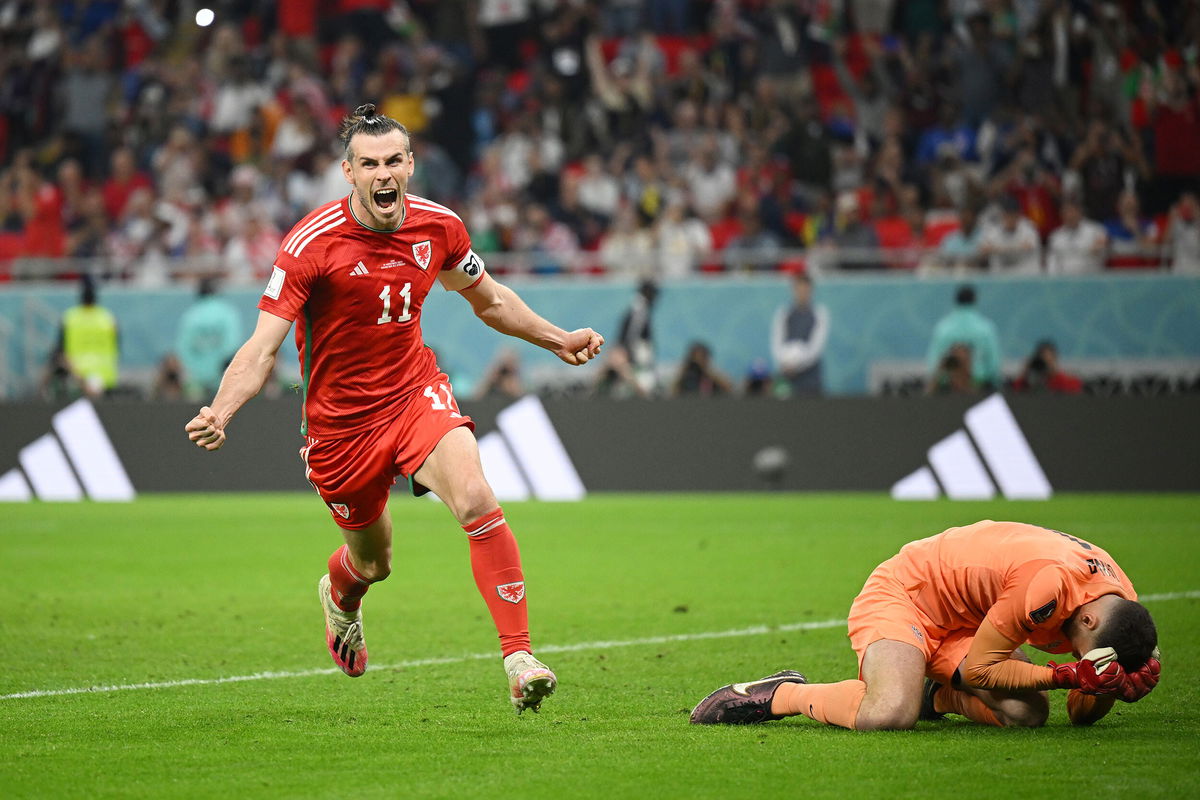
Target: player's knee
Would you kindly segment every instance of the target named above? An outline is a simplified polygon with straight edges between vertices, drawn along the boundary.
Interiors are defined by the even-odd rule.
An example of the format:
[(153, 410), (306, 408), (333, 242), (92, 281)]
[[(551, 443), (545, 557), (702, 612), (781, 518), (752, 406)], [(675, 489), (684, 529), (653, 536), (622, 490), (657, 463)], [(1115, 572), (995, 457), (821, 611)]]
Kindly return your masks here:
[(902, 714), (874, 714), (865, 719), (860, 715), (856, 722), (856, 731), (912, 730), (915, 726), (916, 717)]
[(875, 706), (871, 708), (861, 708), (855, 722), (855, 729), (862, 731), (885, 730), (909, 730), (915, 727), (919, 712), (919, 708), (912, 708), (910, 704), (886, 704)]
[(370, 583), (378, 582), (386, 579), (391, 573), (390, 553), (384, 556), (369, 560), (357, 566), (359, 573), (364, 579)]
[(481, 479), (465, 486), (460, 499), (459, 507), (455, 510), (460, 524), (467, 525), (493, 511), (498, 507), (498, 503), (490, 487), (485, 480)]

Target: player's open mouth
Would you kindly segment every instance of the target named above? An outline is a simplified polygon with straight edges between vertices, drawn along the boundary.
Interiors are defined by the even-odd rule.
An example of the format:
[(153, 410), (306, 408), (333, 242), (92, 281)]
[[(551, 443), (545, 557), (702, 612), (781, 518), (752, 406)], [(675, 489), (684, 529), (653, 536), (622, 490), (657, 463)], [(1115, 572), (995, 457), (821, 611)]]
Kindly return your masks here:
[(394, 188), (388, 188), (375, 191), (373, 195), (376, 204), (382, 211), (388, 211), (395, 207), (398, 199), (398, 191)]

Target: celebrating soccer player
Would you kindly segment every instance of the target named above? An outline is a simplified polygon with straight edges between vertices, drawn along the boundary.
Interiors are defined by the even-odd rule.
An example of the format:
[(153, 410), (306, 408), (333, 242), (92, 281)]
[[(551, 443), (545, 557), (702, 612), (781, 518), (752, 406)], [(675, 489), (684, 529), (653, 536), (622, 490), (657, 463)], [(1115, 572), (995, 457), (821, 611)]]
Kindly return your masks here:
[(360, 603), (370, 584), (386, 579), (391, 569), (392, 524), (386, 501), (397, 475), (409, 480), (416, 495), (432, 491), (447, 505), (468, 536), (474, 578), (498, 630), (512, 702), (518, 713), (539, 705), (556, 688), (556, 675), (532, 655), (523, 576), (517, 544), (483, 472), (470, 418), (460, 412), (447, 377), (423, 343), (420, 322), (422, 303), (437, 279), (448, 290), (459, 291), (486, 325), (549, 350), (569, 365), (583, 365), (598, 354), (605, 339), (589, 327), (567, 332), (537, 315), (510, 289), (493, 280), (472, 248), (463, 221), (448, 208), (405, 192), (415, 164), (407, 128), (366, 104), (344, 120), (338, 135), (345, 150), (342, 172), (353, 189), (347, 197), (312, 211), (286, 235), (261, 301), (256, 329), (230, 362), (214, 400), (185, 426), (190, 440), (208, 451), (224, 444), (227, 426), (237, 410), (260, 391), (272, 370), (278, 349), (295, 321), (304, 396), (301, 452), (307, 475), (341, 529), (346, 543), (331, 554), (319, 587), (328, 647), (336, 664), (349, 676), (360, 676), (368, 665)]
[[(1019, 523), (984, 521), (910, 543), (874, 570), (852, 605), (848, 621), (850, 640), (859, 657), (859, 679), (830, 684), (809, 684), (803, 674), (789, 670), (755, 681), (722, 687), (702, 700), (691, 713), (692, 723), (756, 723), (801, 714), (818, 721), (856, 730), (909, 729), (920, 719), (936, 719), (951, 711), (977, 722), (1000, 726), (1041, 726), (1049, 716), (1047, 689), (1068, 689), (1068, 715), (1073, 724), (1089, 725), (1104, 716), (1118, 699), (1133, 703), (1148, 694), (1160, 679), (1156, 627), (1125, 574), (1108, 553), (1093, 544), (1061, 532)], [(1024, 642), (1051, 653), (1073, 652), (1078, 661), (1032, 665), (1019, 648)]]

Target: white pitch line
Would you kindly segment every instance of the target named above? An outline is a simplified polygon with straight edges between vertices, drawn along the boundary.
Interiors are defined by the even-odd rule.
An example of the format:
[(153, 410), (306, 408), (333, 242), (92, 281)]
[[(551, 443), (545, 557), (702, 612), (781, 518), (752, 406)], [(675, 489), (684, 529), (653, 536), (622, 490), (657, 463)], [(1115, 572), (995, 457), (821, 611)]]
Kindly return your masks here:
[[(340, 673), (338, 667), (293, 671), (270, 671), (216, 678), (200, 678), (166, 681), (29, 691), (0, 695), (0, 700), (6, 700), (152, 689), (158, 689), (209, 685), (289, 678), (297, 678)], [(564, 645), (545, 645), (537, 648), (538, 653), (560, 653), (643, 645), (737, 637), (801, 630), (812, 630), (837, 627), (847, 624), (843, 618), (819, 621), (785, 624), (777, 626), (757, 626), (723, 631), (657, 636), (626, 640), (595, 641)], [(394, 670), (426, 666), (462, 663), (470, 661), (496, 659), (498, 654), (491, 652), (470, 654), (454, 657), (443, 657), (413, 660), (371, 668), (375, 670)]]
[[(44, 690), (36, 690), (0, 695), (0, 700), (9, 700), (126, 691), (215, 685), (265, 680), (299, 678), (340, 673), (337, 667), (294, 671), (267, 671), (250, 674), (206, 679), (202, 678)], [(538, 648), (538, 653), (560, 653), (677, 642), (685, 642), (738, 637), (805, 630), (814, 630), (838, 627), (846, 624), (846, 619), (829, 619), (820, 621), (793, 623), (774, 626), (761, 625), (721, 631), (666, 635), (624, 640), (595, 641), (564, 645), (546, 645)], [(406, 661), (374, 668), (376, 670), (394, 670), (426, 666), (451, 664), (496, 658), (496, 654), (491, 652), (470, 654), (454, 657), (441, 657)], [(1200, 598), (1200, 590), (1143, 595), (1138, 599), (1144, 602), (1156, 602)]]

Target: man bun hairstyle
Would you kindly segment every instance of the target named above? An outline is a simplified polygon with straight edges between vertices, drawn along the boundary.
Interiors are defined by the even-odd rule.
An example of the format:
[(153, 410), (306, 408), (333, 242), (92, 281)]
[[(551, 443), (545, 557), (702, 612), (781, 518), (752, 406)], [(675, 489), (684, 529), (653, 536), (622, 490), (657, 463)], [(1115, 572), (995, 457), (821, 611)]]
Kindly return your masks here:
[(411, 154), (411, 137), (406, 127), (398, 121), (378, 112), (375, 103), (366, 103), (359, 106), (350, 114), (343, 118), (338, 131), (339, 140), (346, 152), (347, 158), (351, 156), (350, 143), (353, 137), (360, 134), (375, 136), (382, 136), (393, 131), (401, 131), (408, 143), (407, 149)]
[(1148, 610), (1140, 603), (1120, 598), (1120, 602), (1114, 605), (1108, 617), (1096, 632), (1095, 646), (1100, 647), (1112, 647), (1118, 654), (1117, 662), (1127, 671), (1136, 670), (1145, 664), (1157, 645), (1157, 633), (1155, 624)]

